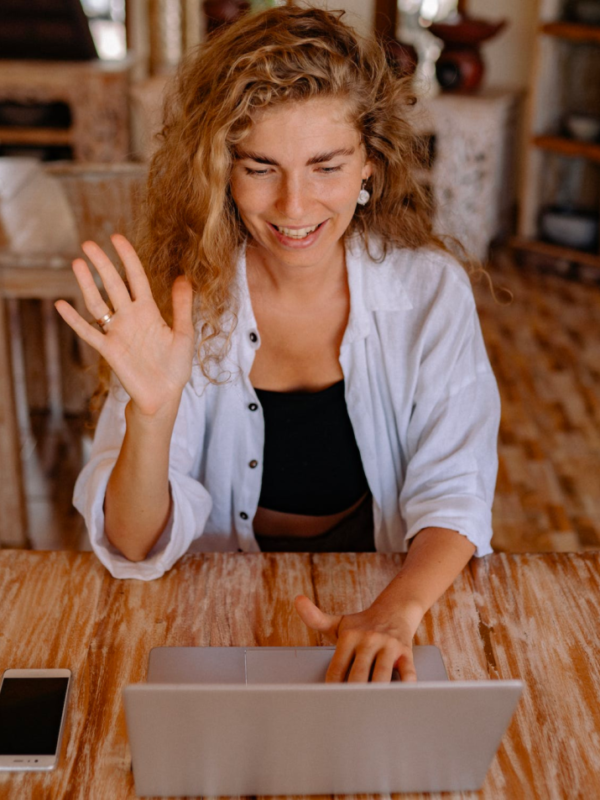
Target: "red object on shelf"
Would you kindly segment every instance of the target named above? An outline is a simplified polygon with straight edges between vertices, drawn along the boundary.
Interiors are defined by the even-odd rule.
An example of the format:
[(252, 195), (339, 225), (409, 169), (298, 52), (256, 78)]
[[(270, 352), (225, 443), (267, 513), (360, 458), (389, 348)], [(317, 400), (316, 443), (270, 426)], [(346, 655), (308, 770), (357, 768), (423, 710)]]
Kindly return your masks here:
[(493, 23), (477, 18), (472, 18), (465, 15), (455, 23), (432, 23), (429, 29), (432, 34), (441, 39), (447, 45), (465, 45), (471, 47), (479, 47), (483, 42), (496, 36), (507, 24), (506, 19)]
[(428, 28), (430, 32), (444, 42), (444, 48), (436, 64), (436, 76), (444, 92), (471, 93), (477, 90), (481, 84), (485, 71), (485, 65), (480, 52), (481, 44), (497, 35), (508, 24), (505, 19), (495, 23), (461, 14), (455, 23), (432, 23)]

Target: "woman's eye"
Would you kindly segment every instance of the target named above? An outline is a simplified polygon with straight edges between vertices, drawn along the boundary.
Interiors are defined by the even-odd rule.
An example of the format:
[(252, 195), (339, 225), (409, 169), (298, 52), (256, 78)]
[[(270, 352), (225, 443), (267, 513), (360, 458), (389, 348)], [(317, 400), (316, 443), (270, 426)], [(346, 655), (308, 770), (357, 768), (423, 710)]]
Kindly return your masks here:
[[(265, 176), (269, 174), (270, 170), (266, 169), (262, 170), (257, 170), (245, 167), (246, 174), (253, 176)], [(343, 167), (343, 165), (332, 167), (322, 167), (317, 170), (323, 174), (329, 174), (341, 171)]]

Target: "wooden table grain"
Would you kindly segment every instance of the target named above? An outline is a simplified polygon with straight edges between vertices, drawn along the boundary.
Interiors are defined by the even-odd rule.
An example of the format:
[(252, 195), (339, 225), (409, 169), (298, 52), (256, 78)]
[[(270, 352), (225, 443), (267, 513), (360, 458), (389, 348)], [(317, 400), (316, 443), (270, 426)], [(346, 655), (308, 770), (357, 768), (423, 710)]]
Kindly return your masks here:
[[(155, 646), (302, 646), (328, 643), (305, 627), (294, 610), (293, 597), (302, 592), (327, 611), (349, 613), (366, 607), (399, 570), (403, 556), (376, 554), (217, 554), (185, 556), (164, 578), (151, 582), (113, 580), (91, 553), (0, 551), (0, 668), (70, 667), (74, 676), (60, 767), (52, 774), (0, 774), (0, 799), (124, 800), (135, 797), (121, 692), (126, 684), (145, 680), (148, 652)], [(598, 609), (600, 597), (600, 553), (495, 556), (473, 561), (423, 620), (415, 643), (440, 646), (451, 680), (522, 678), (526, 688), (512, 722), (480, 792), (423, 795), (407, 794), (403, 798), (518, 800), (556, 800), (600, 797), (600, 633)]]

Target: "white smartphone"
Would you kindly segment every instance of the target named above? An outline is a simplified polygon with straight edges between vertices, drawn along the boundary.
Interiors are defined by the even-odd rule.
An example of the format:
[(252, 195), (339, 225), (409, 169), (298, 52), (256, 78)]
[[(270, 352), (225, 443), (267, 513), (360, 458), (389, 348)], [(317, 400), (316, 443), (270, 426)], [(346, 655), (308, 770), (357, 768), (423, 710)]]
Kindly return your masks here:
[(6, 669), (0, 687), (0, 771), (53, 770), (57, 764), (66, 713), (71, 673), (69, 669)]

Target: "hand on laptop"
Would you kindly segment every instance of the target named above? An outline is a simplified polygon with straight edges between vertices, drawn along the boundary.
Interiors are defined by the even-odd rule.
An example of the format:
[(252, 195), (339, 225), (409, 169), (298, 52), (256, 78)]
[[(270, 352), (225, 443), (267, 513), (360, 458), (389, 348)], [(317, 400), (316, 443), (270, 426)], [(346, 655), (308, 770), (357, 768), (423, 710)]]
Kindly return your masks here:
[(326, 675), (326, 682), (369, 682), (387, 682), (391, 680), (393, 669), (397, 669), (403, 681), (417, 681), (412, 650), (412, 641), (418, 622), (410, 621), (408, 613), (404, 619), (396, 614), (392, 623), (375, 604), (360, 613), (345, 615), (333, 615), (324, 613), (307, 596), (299, 595), (295, 600), (296, 610), (305, 624), (312, 629), (324, 634), (337, 646)]

